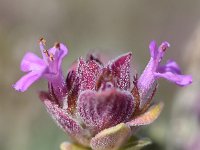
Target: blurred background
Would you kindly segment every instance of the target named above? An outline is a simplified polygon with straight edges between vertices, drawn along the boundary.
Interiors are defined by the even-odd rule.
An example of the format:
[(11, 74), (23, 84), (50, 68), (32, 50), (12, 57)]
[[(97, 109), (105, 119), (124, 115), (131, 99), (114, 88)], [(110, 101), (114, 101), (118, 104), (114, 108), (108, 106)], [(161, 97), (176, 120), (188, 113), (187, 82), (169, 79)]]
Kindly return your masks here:
[(192, 74), (194, 81), (192, 85), (185, 88), (181, 88), (162, 80), (159, 82), (160, 86), (155, 99), (164, 101), (165, 105), (164, 110), (158, 120), (151, 125), (143, 128), (138, 134), (151, 138), (154, 144), (147, 147), (148, 150), (200, 150), (200, 129), (199, 125), (200, 121), (200, 66), (200, 0), (186, 0), (178, 1), (170, 0), (166, 1), (154, 0), (69, 0), (63, 1), (59, 0), (0, 0), (0, 150), (58, 150), (60, 143), (68, 139), (66, 135), (60, 130), (46, 112), (38, 98), (37, 93), (39, 90), (48, 88), (46, 82), (42, 80), (33, 85), (26, 93), (17, 93), (11, 86), (23, 75), (19, 68), (21, 60), (25, 52), (29, 50), (40, 55), (38, 44), (38, 40), (42, 35), (47, 41), (47, 46), (51, 47), (56, 41), (66, 43), (69, 49), (69, 54), (64, 61), (63, 66), (64, 73), (77, 57), (86, 55), (88, 51), (97, 50), (102, 53), (113, 58), (120, 54), (130, 51), (133, 52), (134, 69), (141, 73), (149, 59), (148, 45), (151, 40), (155, 40), (160, 43), (165, 40), (171, 42), (171, 47), (168, 51), (165, 58), (173, 58), (179, 63), (185, 74)]

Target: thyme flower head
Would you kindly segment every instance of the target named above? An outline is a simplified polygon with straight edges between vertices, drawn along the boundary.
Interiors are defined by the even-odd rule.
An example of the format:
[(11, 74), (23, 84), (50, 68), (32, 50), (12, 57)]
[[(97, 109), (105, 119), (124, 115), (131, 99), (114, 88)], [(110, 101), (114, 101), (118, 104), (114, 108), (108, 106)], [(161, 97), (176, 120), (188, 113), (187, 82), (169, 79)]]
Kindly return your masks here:
[[(159, 65), (167, 49), (171, 45), (167, 42), (163, 42), (160, 46), (157, 46), (155, 41), (152, 41), (149, 46), (151, 56), (149, 62), (141, 75), (131, 75), (130, 66), (131, 66), (132, 54), (131, 52), (124, 54), (106, 63), (102, 62), (99, 58), (91, 54), (85, 59), (81, 57), (71, 66), (65, 78), (62, 72), (61, 65), (63, 59), (67, 54), (68, 51), (66, 46), (61, 43), (56, 43), (51, 49), (45, 49), (45, 41), (42, 37), (39, 42), (40, 48), (42, 53), (43, 59), (30, 52), (26, 53), (21, 63), (21, 70), (28, 73), (12, 86), (18, 91), (23, 92), (27, 90), (29, 86), (42, 77), (48, 80), (48, 91), (41, 91), (39, 96), (48, 112), (56, 122), (71, 138), (74, 143), (96, 150), (116, 150), (122, 147), (126, 147), (127, 141), (138, 127), (143, 125), (147, 125), (153, 122), (159, 115), (163, 107), (163, 103), (151, 104), (157, 88), (157, 81), (160, 77), (166, 79), (180, 86), (185, 86), (192, 83), (192, 77), (189, 75), (182, 75), (180, 68), (176, 62), (169, 59), (165, 65)], [(67, 144), (65, 143), (61, 145), (62, 150), (75, 149), (72, 144)], [(132, 80), (131, 76), (135, 76)]]

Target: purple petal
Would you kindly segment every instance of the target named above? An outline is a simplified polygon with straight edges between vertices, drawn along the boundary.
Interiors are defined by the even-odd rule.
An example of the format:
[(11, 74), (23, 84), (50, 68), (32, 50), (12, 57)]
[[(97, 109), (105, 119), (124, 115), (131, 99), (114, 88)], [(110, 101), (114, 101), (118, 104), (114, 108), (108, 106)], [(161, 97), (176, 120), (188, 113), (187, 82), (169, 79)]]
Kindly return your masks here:
[(155, 58), (157, 54), (157, 45), (155, 41), (151, 41), (150, 45), (149, 43), (149, 48), (151, 56), (151, 57)]
[(170, 72), (178, 74), (181, 74), (181, 70), (179, 66), (176, 62), (172, 60), (168, 60), (166, 64), (166, 65), (159, 66), (157, 70), (157, 72), (162, 73), (166, 72)]
[(48, 50), (49, 55), (52, 55), (52, 61), (50, 56), (48, 63), (49, 64), (48, 71), (45, 75), (45, 76), (51, 85), (52, 85), (53, 89), (54, 92), (56, 96), (59, 101), (60, 105), (63, 105), (63, 99), (66, 95), (67, 91), (65, 80), (63, 75), (62, 72), (61, 64), (64, 57), (67, 53), (68, 51), (65, 45), (60, 43), (57, 43), (55, 46)]
[(31, 85), (43, 75), (43, 73), (41, 72), (33, 72), (35, 71), (31, 72), (25, 75), (18, 80), (17, 83), (14, 84), (13, 87), (16, 90), (20, 92), (22, 92), (26, 91), (29, 87)]
[(181, 70), (177, 63), (176, 62), (172, 60), (168, 60), (167, 64), (159, 67), (157, 71), (157, 72), (154, 73), (157, 78), (160, 78), (161, 77), (166, 79), (180, 86), (184, 86), (188, 85), (192, 83), (192, 77), (189, 75), (183, 75), (181, 74)]
[(117, 85), (117, 87), (121, 89), (126, 90), (130, 88), (130, 62), (132, 57), (132, 53), (129, 53), (125, 54), (119, 57), (109, 64), (109, 70), (110, 68), (113, 75), (116, 79)]
[(175, 74), (171, 72), (166, 72), (164, 73), (155, 73), (156, 78), (157, 77), (161, 77), (166, 79), (180, 86), (184, 86), (188, 85), (192, 83), (192, 77), (189, 75), (183, 75)]
[(140, 108), (142, 108), (146, 102), (150, 93), (151, 93), (151, 90), (153, 90), (155, 85), (156, 78), (154, 74), (155, 71), (154, 70), (155, 65), (154, 62), (153, 58), (151, 58), (148, 64), (145, 69), (141, 75), (138, 80), (138, 87), (140, 95)]
[(54, 62), (53, 62), (55, 65), (55, 69), (53, 70), (59, 71), (61, 68), (62, 61), (65, 56), (67, 55), (68, 51), (67, 47), (63, 44), (62, 43), (58, 43), (58, 44), (50, 49), (49, 48), (49, 53), (52, 53), (53, 54), (55, 58), (54, 57)]
[(163, 58), (164, 55), (166, 50), (168, 50), (166, 49), (170, 47), (170, 44), (166, 41), (164, 42), (162, 42), (160, 46), (159, 45), (157, 52), (158, 50), (158, 53), (154, 59), (157, 64), (159, 64)]
[(92, 60), (92, 61), (85, 62), (83, 59), (79, 59), (78, 72), (80, 80), (80, 86), (81, 84), (80, 90), (82, 91), (88, 89), (93, 90), (95, 89), (96, 81), (98, 77), (100, 74), (101, 70), (101, 66), (95, 61)]
[(68, 53), (68, 49), (67, 48), (64, 44), (60, 43), (59, 54), (58, 56), (59, 58), (58, 66), (60, 67), (63, 59)]
[(21, 70), (25, 72), (31, 71), (35, 71), (44, 70), (47, 66), (43, 60), (33, 53), (29, 52), (25, 54), (21, 62)]
[(164, 41), (164, 43), (163, 41), (159, 47), (158, 51), (164, 51), (168, 48), (170, 47), (170, 43), (166, 41)]
[(85, 124), (95, 131), (97, 132), (103, 129), (113, 126), (117, 124), (125, 121), (129, 118), (132, 113), (134, 108), (133, 97), (129, 92), (117, 91), (119, 90), (113, 89), (109, 89), (101, 92), (97, 92), (89, 90), (85, 91), (81, 93), (78, 99), (78, 111)]

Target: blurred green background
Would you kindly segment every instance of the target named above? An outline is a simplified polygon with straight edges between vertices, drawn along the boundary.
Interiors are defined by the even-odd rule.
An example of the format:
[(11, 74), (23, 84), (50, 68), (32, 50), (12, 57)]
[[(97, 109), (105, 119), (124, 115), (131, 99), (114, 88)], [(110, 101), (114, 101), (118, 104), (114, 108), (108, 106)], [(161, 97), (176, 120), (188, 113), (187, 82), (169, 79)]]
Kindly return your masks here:
[(186, 149), (196, 140), (200, 140), (194, 137), (199, 136), (199, 123), (198, 108), (195, 107), (199, 100), (198, 98), (199, 94), (200, 52), (200, 0), (184, 0), (180, 1), (168, 0), (163, 1), (157, 0), (61, 0), (0, 0), (0, 88), (0, 150), (58, 150), (61, 142), (67, 140), (67, 136), (61, 131), (47, 114), (37, 96), (37, 92), (42, 89), (46, 89), (48, 84), (43, 80), (34, 84), (26, 93), (17, 93), (11, 86), (23, 75), (19, 69), (20, 62), (25, 52), (29, 50), (40, 55), (38, 44), (38, 39), (42, 36), (46, 38), (48, 47), (53, 45), (56, 41), (65, 43), (69, 49), (69, 54), (64, 61), (63, 67), (65, 73), (73, 60), (78, 57), (86, 55), (89, 50), (97, 50), (113, 58), (118, 55), (129, 51), (133, 51), (134, 69), (141, 73), (149, 59), (148, 45), (151, 40), (157, 40), (159, 43), (165, 40), (171, 42), (171, 47), (168, 51), (165, 58), (172, 58), (176, 60), (183, 69), (184, 73), (192, 74), (194, 78), (194, 84), (186, 88), (180, 88), (165, 81), (160, 81), (159, 90), (155, 99), (164, 101), (166, 105), (163, 112), (157, 121), (151, 125), (143, 128), (138, 134), (146, 136), (151, 138), (154, 144), (145, 149), (165, 150)]

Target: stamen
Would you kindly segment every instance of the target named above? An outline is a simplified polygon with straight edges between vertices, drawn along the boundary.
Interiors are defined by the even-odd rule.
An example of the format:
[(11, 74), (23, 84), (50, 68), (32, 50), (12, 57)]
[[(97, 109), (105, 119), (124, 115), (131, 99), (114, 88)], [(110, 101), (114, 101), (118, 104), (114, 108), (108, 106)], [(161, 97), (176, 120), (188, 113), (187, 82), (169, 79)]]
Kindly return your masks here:
[(54, 60), (54, 56), (51, 52), (49, 57), (50, 61), (53, 61)]
[(39, 42), (43, 44), (44, 45), (46, 45), (46, 41), (43, 37), (39, 39)]
[(46, 50), (43, 50), (43, 53), (45, 53), (47, 57), (50, 57), (48, 50), (44, 49)]
[(60, 43), (56, 42), (54, 46), (58, 49), (60, 49)]

